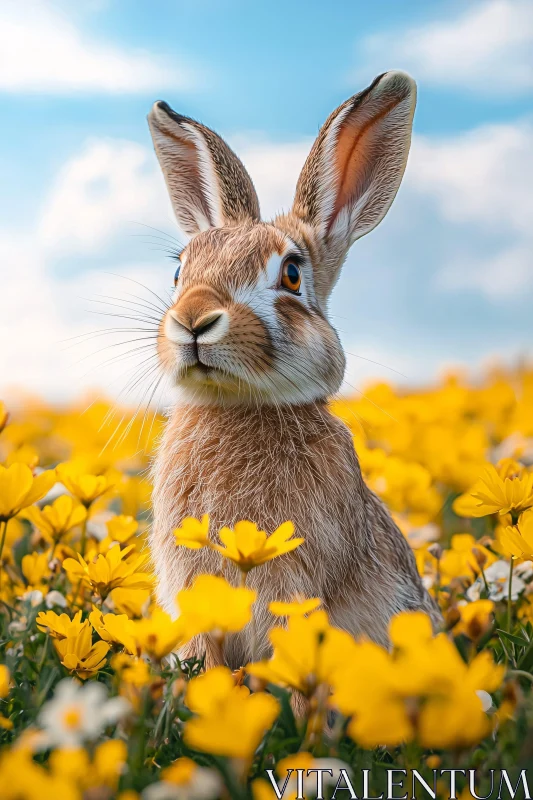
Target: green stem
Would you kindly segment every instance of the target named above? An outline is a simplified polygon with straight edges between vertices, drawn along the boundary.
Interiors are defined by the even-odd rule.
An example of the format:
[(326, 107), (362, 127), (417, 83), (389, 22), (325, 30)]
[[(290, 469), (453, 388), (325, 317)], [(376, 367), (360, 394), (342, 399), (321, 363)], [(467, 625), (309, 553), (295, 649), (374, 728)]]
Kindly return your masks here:
[(87, 530), (88, 510), (87, 506), (87, 515), (82, 523), (82, 527), (80, 543), (80, 553), (82, 557), (84, 557), (86, 548)]
[(522, 677), (528, 679), (532, 684), (533, 682), (533, 675), (524, 670), (510, 670), (509, 669), (508, 674), (512, 676)]
[(507, 631), (511, 634), (512, 610), (512, 581), (513, 577), (514, 561), (511, 556), (510, 564), (509, 577), (509, 582), (507, 604)]
[(484, 568), (480, 565), (480, 569), (482, 577), (484, 584), (484, 586), (488, 596), (490, 591), (489, 588), (487, 580), (485, 574)]

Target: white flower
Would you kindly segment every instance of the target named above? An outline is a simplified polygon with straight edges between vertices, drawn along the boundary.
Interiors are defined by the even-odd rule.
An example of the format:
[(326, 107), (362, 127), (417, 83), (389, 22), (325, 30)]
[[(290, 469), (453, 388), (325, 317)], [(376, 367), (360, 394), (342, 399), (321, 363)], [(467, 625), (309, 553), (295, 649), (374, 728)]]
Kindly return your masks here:
[(484, 712), (487, 712), (492, 708), (493, 702), (490, 694), (484, 690), (476, 690), (476, 694), (477, 694), (481, 701)]
[(47, 607), (51, 609), (56, 606), (64, 608), (67, 606), (67, 600), (58, 590), (53, 590), (48, 592), (45, 598), (45, 602)]
[(25, 631), (27, 628), (27, 619), (25, 616), (21, 616), (17, 619), (16, 619), (9, 623), (8, 629), (10, 633), (16, 633)]
[(533, 575), (533, 563), (530, 561), (525, 561), (519, 563), (515, 565), (514, 570), (514, 574), (519, 576), (524, 580), (528, 581)]
[[(508, 562), (501, 560), (495, 562), (485, 569), (484, 573), (489, 589), (489, 598), (494, 601), (504, 600), (508, 597), (509, 589), (509, 572), (510, 568)], [(465, 593), (470, 601), (478, 600), (484, 587), (483, 579), (480, 576)], [(516, 600), (521, 593), (527, 587), (519, 575), (515, 573), (512, 580), (511, 595), (512, 600)]]
[(426, 523), (428, 524), (418, 527), (414, 527), (407, 530), (406, 536), (413, 549), (416, 549), (429, 542), (434, 542), (439, 539), (441, 532), (439, 526), (433, 523)]
[(84, 741), (95, 739), (107, 725), (116, 723), (131, 708), (125, 699), (118, 697), (108, 699), (107, 689), (100, 683), (90, 683), (82, 686), (75, 680), (68, 678), (63, 680), (57, 685), (53, 698), (43, 706), (37, 720), (43, 731), (44, 747), (77, 748), (81, 747)]
[(43, 602), (43, 593), (39, 590), (30, 590), (25, 592), (22, 596), (23, 600), (29, 601), (32, 607), (39, 605)]

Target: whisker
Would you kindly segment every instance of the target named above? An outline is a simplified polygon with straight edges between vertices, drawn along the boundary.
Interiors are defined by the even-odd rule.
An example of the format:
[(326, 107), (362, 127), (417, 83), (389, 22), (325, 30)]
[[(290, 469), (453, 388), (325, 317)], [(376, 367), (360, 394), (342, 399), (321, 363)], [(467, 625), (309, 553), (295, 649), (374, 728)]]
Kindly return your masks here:
[[(183, 248), (183, 244), (174, 236), (165, 231), (164, 231), (148, 224), (134, 221), (130, 224), (135, 224), (150, 229), (172, 241), (175, 242), (178, 247)], [(134, 233), (130, 235), (135, 235)]]
[[(150, 321), (154, 323), (159, 323), (160, 319), (147, 314), (141, 317), (140, 312), (137, 312), (136, 309), (131, 309), (126, 306), (119, 304), (101, 300), (93, 300), (89, 298), (81, 298), (87, 301), (95, 304), (99, 304), (110, 307), (117, 308), (123, 311), (127, 311), (133, 314), (139, 314), (137, 318), (147, 322)], [(89, 312), (102, 314), (106, 313), (98, 310), (92, 312), (92, 309), (88, 309)]]
[(151, 294), (163, 304), (168, 309), (168, 304), (158, 295), (151, 289), (138, 281), (128, 276), (119, 275), (115, 273), (105, 273), (113, 276), (118, 277), (124, 280), (128, 280), (138, 285), (149, 292)]
[(136, 332), (156, 332), (158, 328), (123, 328), (117, 327), (115, 328), (102, 329), (94, 331), (90, 331), (70, 337), (62, 340), (58, 340), (57, 344), (62, 344), (67, 342), (71, 342), (75, 339), (81, 339), (81, 342), (76, 342), (72, 345), (70, 345), (66, 348), (62, 348), (65, 350), (72, 346), (83, 343), (83, 340), (101, 336), (108, 335), (115, 332), (119, 333)]
[(395, 369), (381, 363), (373, 360), (345, 350), (344, 352), (348, 355), (361, 359), (374, 364), (380, 366), (393, 372), (397, 374), (406, 379), (409, 377)]

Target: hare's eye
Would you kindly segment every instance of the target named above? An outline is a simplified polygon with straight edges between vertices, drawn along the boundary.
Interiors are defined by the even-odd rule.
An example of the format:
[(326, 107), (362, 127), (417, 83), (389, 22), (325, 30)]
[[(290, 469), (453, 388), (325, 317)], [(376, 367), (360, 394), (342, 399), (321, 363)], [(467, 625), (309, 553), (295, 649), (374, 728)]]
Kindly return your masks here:
[(294, 293), (299, 293), (299, 289), (301, 285), (301, 272), (300, 268), (294, 259), (288, 257), (283, 264), (281, 278), (281, 285), (286, 289)]
[(178, 260), (178, 264), (175, 271), (174, 278), (174, 286), (176, 286), (179, 278), (181, 268), (181, 264)]

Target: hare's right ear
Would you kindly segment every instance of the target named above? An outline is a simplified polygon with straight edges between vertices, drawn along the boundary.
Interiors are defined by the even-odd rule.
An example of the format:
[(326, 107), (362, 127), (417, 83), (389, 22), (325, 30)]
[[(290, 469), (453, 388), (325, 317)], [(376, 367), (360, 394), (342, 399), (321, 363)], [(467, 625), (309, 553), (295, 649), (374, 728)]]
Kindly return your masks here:
[(259, 220), (259, 203), (250, 177), (241, 162), (225, 142), (213, 131), (192, 119), (176, 114), (163, 100), (155, 103), (148, 117), (149, 124), (156, 153), (164, 175), (176, 216), (181, 229), (190, 237), (211, 227), (218, 227), (237, 224), (248, 219)]
[(332, 113), (322, 128), (304, 166), (298, 182), (293, 209), (293, 213), (314, 227), (319, 241), (323, 246), (324, 257), (317, 267), (315, 286), (320, 299), (325, 300), (334, 285), (347, 252), (353, 242), (374, 228), (386, 214), (399, 187), (405, 168), (410, 146), (412, 123), (416, 101), (416, 84), (407, 74), (395, 71), (386, 73), (376, 78), (368, 88), (348, 100)]

